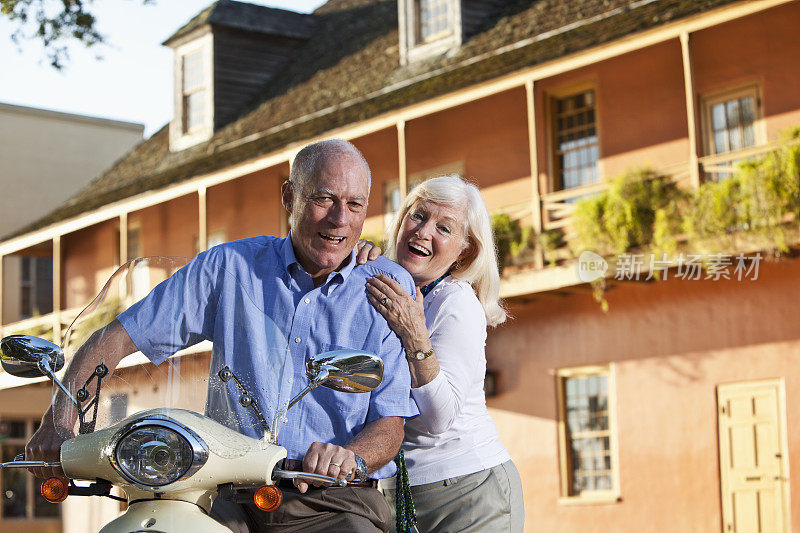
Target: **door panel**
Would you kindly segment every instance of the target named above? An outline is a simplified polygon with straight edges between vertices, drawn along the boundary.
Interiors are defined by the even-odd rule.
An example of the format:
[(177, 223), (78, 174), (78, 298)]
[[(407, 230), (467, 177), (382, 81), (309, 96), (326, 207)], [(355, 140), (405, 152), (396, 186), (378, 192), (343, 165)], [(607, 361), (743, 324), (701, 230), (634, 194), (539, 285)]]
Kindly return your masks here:
[(784, 533), (789, 522), (786, 501), (786, 470), (782, 459), (785, 455), (784, 450), (785, 415), (782, 403), (782, 389), (780, 380), (722, 385), (718, 386), (720, 464), (723, 528), (724, 533)]

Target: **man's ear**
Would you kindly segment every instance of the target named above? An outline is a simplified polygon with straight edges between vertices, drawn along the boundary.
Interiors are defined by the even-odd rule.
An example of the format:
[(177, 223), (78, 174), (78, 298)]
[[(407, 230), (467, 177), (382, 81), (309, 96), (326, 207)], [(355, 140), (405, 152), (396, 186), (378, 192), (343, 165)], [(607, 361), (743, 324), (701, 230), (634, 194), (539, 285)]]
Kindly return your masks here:
[(281, 198), (282, 204), (286, 210), (290, 213), (292, 212), (293, 200), (294, 194), (293, 187), (292, 183), (288, 180), (283, 182), (281, 189)]

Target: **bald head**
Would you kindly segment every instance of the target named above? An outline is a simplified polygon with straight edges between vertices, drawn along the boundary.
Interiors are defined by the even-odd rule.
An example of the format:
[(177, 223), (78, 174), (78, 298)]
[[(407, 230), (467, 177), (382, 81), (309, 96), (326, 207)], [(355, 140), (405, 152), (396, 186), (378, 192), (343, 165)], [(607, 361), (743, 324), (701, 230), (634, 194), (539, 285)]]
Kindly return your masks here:
[(361, 166), (368, 181), (368, 192), (371, 185), (371, 173), (367, 162), (358, 149), (350, 142), (340, 139), (329, 139), (310, 144), (301, 149), (296, 156), (291, 167), (289, 179), (297, 191), (303, 193), (309, 190), (314, 185), (313, 181), (319, 179), (321, 169), (327, 164), (335, 160), (344, 161), (350, 160), (353, 164)]

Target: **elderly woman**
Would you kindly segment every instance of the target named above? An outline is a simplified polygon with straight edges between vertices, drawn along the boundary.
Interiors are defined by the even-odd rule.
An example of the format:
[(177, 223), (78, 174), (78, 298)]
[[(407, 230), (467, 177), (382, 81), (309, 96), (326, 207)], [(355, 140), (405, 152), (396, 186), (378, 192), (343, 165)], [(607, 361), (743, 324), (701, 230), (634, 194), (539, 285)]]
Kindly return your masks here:
[[(524, 514), (521, 482), (518, 472), (507, 451), (499, 441), (497, 429), (487, 410), (484, 393), (486, 328), (505, 322), (506, 313), (499, 303), (499, 275), (490, 218), (478, 189), (457, 176), (444, 176), (427, 180), (412, 190), (399, 211), (388, 236), (387, 254), (412, 274), (417, 288), (416, 300), (387, 275), (370, 278), (367, 286), (368, 298), (402, 341), (411, 373), (413, 397), (421, 413), (418, 418), (406, 422), (403, 446), (419, 528), (421, 532), (490, 531), (522, 531)], [(393, 490), (386, 490), (391, 507), (396, 496)]]

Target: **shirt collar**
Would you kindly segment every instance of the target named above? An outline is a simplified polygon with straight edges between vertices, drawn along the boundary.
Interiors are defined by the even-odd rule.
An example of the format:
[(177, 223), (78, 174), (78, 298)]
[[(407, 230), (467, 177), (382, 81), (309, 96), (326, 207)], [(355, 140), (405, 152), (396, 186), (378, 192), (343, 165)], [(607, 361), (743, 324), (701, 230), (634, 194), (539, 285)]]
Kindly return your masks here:
[[(284, 267), (289, 274), (293, 275), (296, 270), (302, 268), (297, 259), (294, 252), (291, 240), (291, 231), (281, 245), (281, 253)], [(356, 265), (356, 251), (355, 247), (350, 253), (346, 265), (339, 270), (331, 273), (323, 285), (327, 285), (335, 280), (342, 284), (345, 281)]]

